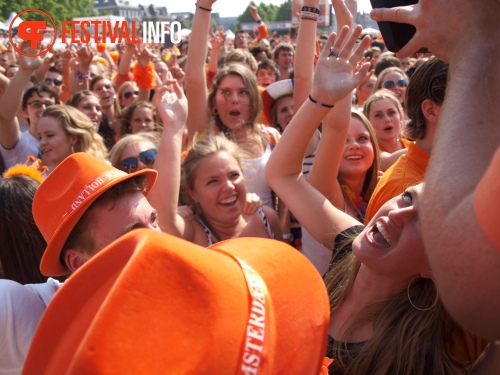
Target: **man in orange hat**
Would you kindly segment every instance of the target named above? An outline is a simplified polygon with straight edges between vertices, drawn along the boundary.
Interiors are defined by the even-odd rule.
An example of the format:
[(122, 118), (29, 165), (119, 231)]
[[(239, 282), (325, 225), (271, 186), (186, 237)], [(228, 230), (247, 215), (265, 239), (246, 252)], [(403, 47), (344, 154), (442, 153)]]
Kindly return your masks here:
[(160, 232), (157, 220), (157, 214), (146, 198), (156, 179), (157, 171), (146, 169), (128, 174), (113, 167), (85, 153), (77, 153), (68, 157), (53, 171), (39, 187), (33, 201), (33, 215), (36, 223), (47, 243), (47, 247), (42, 258), (40, 267), (43, 275), (50, 276), (64, 275), (75, 271), (94, 255), (123, 234), (137, 228), (149, 228)]
[[(74, 272), (105, 247), (119, 237), (136, 228), (147, 228), (160, 232), (156, 219), (156, 212), (145, 199), (156, 179), (157, 171), (145, 169), (128, 174), (113, 167), (86, 153), (76, 153), (64, 160), (44, 181), (37, 190), (33, 202), (33, 217), (47, 244), (40, 266), (41, 272), (47, 276), (59, 276)], [(6, 373), (13, 374), (20, 372), (33, 335), (46, 307), (60, 287), (52, 278), (48, 284), (33, 284), (27, 289), (14, 281), (0, 280), (0, 336), (3, 340), (0, 350), (0, 374)]]

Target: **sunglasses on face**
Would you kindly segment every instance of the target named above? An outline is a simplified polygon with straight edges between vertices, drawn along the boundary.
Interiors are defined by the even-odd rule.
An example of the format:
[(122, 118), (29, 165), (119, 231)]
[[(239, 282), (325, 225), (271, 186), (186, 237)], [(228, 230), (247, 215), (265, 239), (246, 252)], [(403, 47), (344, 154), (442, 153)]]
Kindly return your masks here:
[(392, 80), (389, 80), (383, 83), (383, 87), (387, 89), (391, 89), (395, 87), (396, 85), (401, 88), (407, 86), (407, 82), (405, 79), (401, 79), (396, 82)]
[(138, 162), (139, 160), (148, 167), (152, 167), (155, 161), (157, 153), (156, 149), (150, 149), (140, 153), (137, 157), (130, 157), (125, 159), (120, 162), (117, 167), (121, 170), (125, 172), (130, 173), (134, 172), (138, 170)]
[(52, 84), (50, 83), (54, 83), (55, 86), (61, 86), (63, 82), (57, 79), (46, 78), (45, 81), (45, 83)]
[(124, 98), (127, 99), (131, 98), (134, 94), (136, 97), (139, 93), (139, 91), (133, 91), (129, 92), (125, 92), (123, 95)]

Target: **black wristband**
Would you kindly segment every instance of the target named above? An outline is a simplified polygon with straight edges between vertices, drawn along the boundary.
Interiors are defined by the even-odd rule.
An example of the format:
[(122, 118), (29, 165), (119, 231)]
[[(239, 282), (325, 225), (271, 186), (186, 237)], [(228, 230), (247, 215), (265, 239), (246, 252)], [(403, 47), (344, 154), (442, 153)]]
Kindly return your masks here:
[(201, 6), (197, 3), (195, 3), (195, 6), (200, 9), (210, 12), (213, 10), (210, 8), (206, 8)]
[(315, 104), (328, 108), (334, 108), (334, 105), (328, 105), (324, 103), (317, 101), (312, 98), (310, 94), (309, 93), (308, 99), (309, 97), (309, 100)]
[(303, 11), (315, 13), (319, 15), (320, 13), (320, 9), (312, 7), (306, 6), (302, 6), (301, 9), (301, 11)]

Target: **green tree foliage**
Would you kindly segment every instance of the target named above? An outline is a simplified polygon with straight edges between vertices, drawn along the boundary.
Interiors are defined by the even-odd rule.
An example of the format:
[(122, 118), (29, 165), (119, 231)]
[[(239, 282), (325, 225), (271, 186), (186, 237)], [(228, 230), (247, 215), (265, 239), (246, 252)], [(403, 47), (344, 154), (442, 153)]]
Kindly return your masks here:
[(275, 21), (291, 21), (292, 19), (292, 0), (288, 0), (279, 6), (279, 7), (277, 12)]
[[(6, 20), (12, 12), (20, 13), (24, 10), (31, 9), (38, 9), (44, 11), (52, 17), (59, 29), (63, 20), (70, 20), (76, 17), (80, 17), (93, 15), (92, 8), (94, 4), (94, 0), (10, 0), (0, 0), (0, 17)], [(42, 15), (32, 12), (28, 12), (20, 16), (23, 20), (44, 19)]]
[[(257, 6), (253, 1), (252, 4), (256, 6), (259, 14), (262, 20), (266, 22), (279, 21), (290, 21), (292, 18), (292, 0), (287, 0), (282, 4), (278, 6), (271, 4), (267, 4), (262, 2)], [(248, 8), (246, 8), (244, 12), (237, 18), (239, 23), (254, 22), (252, 17)]]

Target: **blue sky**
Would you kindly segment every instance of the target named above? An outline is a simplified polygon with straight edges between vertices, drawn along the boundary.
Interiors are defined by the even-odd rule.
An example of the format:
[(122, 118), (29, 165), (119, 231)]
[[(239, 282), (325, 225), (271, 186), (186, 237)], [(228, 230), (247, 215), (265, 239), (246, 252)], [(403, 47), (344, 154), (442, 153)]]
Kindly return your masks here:
[[(223, 17), (228, 17), (237, 16), (241, 14), (249, 4), (249, 1), (241, 0), (218, 0), (213, 6), (213, 11), (218, 13)], [(145, 3), (152, 3), (158, 6), (166, 6), (169, 13), (182, 12), (194, 12), (195, 6), (194, 4), (196, 0), (150, 0)], [(372, 9), (369, 0), (358, 0), (358, 11), (363, 12), (368, 12)], [(262, 2), (268, 4), (273, 4), (278, 5), (284, 2), (286, 0), (266, 0), (262, 1), (258, 0), (253, 0), (258, 4)]]

